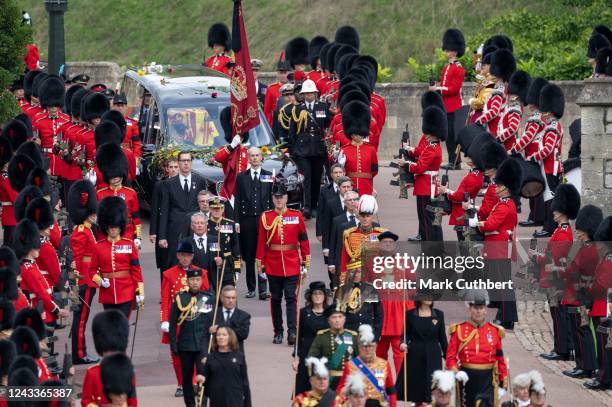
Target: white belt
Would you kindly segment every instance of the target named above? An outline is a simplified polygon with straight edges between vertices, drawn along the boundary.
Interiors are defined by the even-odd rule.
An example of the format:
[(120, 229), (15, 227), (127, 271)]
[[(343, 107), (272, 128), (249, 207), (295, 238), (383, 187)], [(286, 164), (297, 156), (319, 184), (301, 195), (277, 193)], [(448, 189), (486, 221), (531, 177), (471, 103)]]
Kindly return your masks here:
[(426, 171), (422, 174), (433, 176), (437, 176), (439, 172), (437, 171)]
[(486, 236), (493, 235), (497, 235), (501, 233), (498, 231), (492, 231), (490, 232), (485, 232), (484, 235)]
[(12, 206), (14, 205), (13, 202), (7, 201), (1, 202), (1, 205), (4, 206)]
[(42, 152), (48, 153), (52, 153), (53, 152), (52, 148), (42, 148), (42, 150), (41, 148)]
[(44, 270), (40, 270), (41, 275), (47, 275), (49, 274), (48, 271)]

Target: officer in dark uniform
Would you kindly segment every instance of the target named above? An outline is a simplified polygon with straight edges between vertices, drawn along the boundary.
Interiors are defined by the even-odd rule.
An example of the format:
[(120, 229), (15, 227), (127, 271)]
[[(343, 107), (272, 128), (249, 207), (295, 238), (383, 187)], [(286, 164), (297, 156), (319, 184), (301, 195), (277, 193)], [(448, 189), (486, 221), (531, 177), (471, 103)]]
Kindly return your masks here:
[(228, 285), (236, 285), (241, 269), (241, 265), (239, 239), (235, 229), (235, 221), (223, 217), (225, 205), (225, 199), (216, 196), (209, 199), (210, 217), (208, 221), (208, 233), (210, 240), (218, 242), (219, 253), (224, 262), (222, 267), (224, 267), (223, 278), (221, 275), (221, 266), (214, 270), (209, 270), (209, 279), (215, 290), (218, 288), (218, 281), (222, 278), (221, 287)]
[(258, 76), (261, 69), (263, 65), (263, 61), (259, 59), (251, 59), (251, 65), (253, 73), (256, 89), (256, 93), (259, 105), (263, 108), (266, 94), (267, 90), (267, 85), (258, 80)]

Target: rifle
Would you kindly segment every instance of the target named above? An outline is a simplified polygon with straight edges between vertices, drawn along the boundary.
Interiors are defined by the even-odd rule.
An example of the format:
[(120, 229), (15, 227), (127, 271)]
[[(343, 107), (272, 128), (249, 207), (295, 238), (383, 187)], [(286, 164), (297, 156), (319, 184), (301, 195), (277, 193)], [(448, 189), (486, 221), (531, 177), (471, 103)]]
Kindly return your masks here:
[[(400, 190), (399, 199), (408, 199), (408, 188), (414, 184), (414, 175), (407, 170), (406, 166), (401, 166), (397, 163), (391, 161), (390, 167), (399, 169), (398, 171), (392, 175), (400, 178), (390, 181), (390, 185), (399, 186)], [(402, 133), (398, 155), (393, 157), (395, 159), (402, 159), (406, 161), (410, 161), (414, 160), (413, 154), (409, 151), (409, 147), (411, 147), (409, 128), (407, 123), (405, 129)]]

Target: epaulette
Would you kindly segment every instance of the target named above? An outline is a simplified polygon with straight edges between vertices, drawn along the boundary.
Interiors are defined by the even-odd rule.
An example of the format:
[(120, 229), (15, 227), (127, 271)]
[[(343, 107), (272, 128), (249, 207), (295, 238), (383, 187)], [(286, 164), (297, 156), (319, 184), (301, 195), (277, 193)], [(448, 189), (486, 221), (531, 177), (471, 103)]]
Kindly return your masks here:
[(353, 330), (345, 329), (343, 330), (346, 332), (348, 332), (356, 336), (359, 336), (358, 332)]
[(85, 225), (81, 224), (77, 226), (77, 230), (78, 232), (82, 232), (84, 230), (84, 226)]
[(322, 329), (317, 331), (317, 335), (322, 334), (328, 331), (330, 331), (330, 328), (325, 328), (327, 329)]
[(343, 232), (344, 237), (345, 236), (351, 233), (356, 230), (357, 230), (357, 227), (355, 226), (353, 227), (351, 227), (347, 229)]
[(503, 326), (495, 324), (491, 322), (489, 322), (492, 326), (498, 329), (499, 336), (503, 339), (505, 336), (505, 329)]
[(459, 323), (453, 323), (451, 324), (450, 325), (448, 331), (450, 336), (451, 335), (456, 331), (456, 330), (459, 325)]
[(124, 188), (131, 191), (136, 192), (135, 190), (130, 187), (124, 186), (122, 187)]
[(221, 218), (226, 221), (227, 221), (232, 224), (235, 223), (233, 220), (225, 217)]

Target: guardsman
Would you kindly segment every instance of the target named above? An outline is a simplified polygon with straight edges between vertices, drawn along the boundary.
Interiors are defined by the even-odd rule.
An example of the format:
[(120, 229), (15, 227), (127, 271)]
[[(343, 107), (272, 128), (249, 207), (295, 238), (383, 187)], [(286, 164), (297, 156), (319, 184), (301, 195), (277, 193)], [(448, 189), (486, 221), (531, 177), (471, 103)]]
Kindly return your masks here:
[[(565, 98), (562, 90), (557, 85), (549, 84), (542, 88), (540, 95), (540, 99), (539, 108), (542, 113), (542, 118), (545, 124), (545, 128), (542, 132), (543, 135), (539, 143), (539, 147), (538, 151), (525, 158), (534, 161), (540, 164), (544, 171), (546, 178), (546, 182), (549, 190), (554, 193), (559, 182), (562, 171), (562, 165), (561, 156), (562, 152), (563, 128), (560, 120), (563, 116), (565, 105)], [(544, 212), (544, 225), (542, 231), (534, 233), (534, 237), (550, 237), (556, 226), (551, 210), (552, 200), (550, 199), (544, 203), (545, 207)]]
[(435, 213), (430, 210), (432, 206), (432, 201), (437, 194), (437, 178), (442, 159), (442, 152), (440, 144), (447, 136), (447, 120), (445, 112), (437, 106), (429, 106), (423, 110), (422, 130), (427, 143), (422, 150), (418, 149), (413, 150), (416, 161), (405, 161), (401, 158), (398, 164), (403, 165), (408, 162), (408, 171), (413, 174), (415, 179), (413, 195), (417, 197), (417, 213), (419, 221), (419, 235), (423, 241), (442, 241), (443, 237), (441, 226), (433, 224)]
[(77, 158), (77, 162), (86, 178), (95, 183), (95, 157), (96, 153), (94, 128), (101, 122), (101, 116), (111, 108), (107, 98), (103, 95), (99, 93), (90, 93), (83, 97), (81, 104), (81, 120), (84, 122), (86, 129), (78, 133), (75, 142), (75, 146), (73, 153)]
[(326, 308), (325, 315), (329, 324), (329, 328), (318, 331), (308, 353), (308, 357), (327, 358), (326, 365), (330, 373), (330, 388), (336, 390), (341, 376), (342, 376), (344, 364), (352, 358), (356, 353), (356, 349), (358, 337), (357, 332), (349, 330), (344, 327), (346, 320), (345, 313), (341, 304), (332, 304)]
[[(121, 149), (126, 157), (128, 164), (127, 182), (131, 182), (136, 178), (137, 172), (138, 161), (131, 149), (124, 146), (123, 141), (125, 137), (127, 126), (125, 119), (120, 112), (113, 110), (108, 110), (102, 117), (102, 121), (96, 128), (94, 132), (94, 138), (97, 150), (102, 145), (106, 143), (113, 143), (119, 145)], [(96, 182), (98, 189), (107, 185), (103, 180), (98, 168), (96, 166)]]
[[(176, 252), (177, 254), (178, 264), (164, 271), (162, 275), (160, 315), (160, 320), (162, 335), (161, 343), (166, 344), (170, 344), (169, 331), (170, 311), (175, 298), (179, 293), (190, 290), (187, 283), (186, 271), (191, 268), (198, 268), (192, 264), (194, 256), (194, 247), (189, 239), (185, 239), (180, 242)], [(175, 397), (182, 397), (183, 395), (181, 368), (179, 355), (171, 351), (171, 359), (177, 380), (178, 386), (175, 393)], [(203, 270), (202, 275), (200, 291), (205, 291), (209, 289), (207, 271)]]
[(142, 234), (137, 193), (133, 189), (123, 186), (123, 184), (127, 178), (127, 160), (122, 150), (118, 145), (111, 143), (106, 143), (100, 147), (96, 155), (97, 164), (104, 180), (109, 186), (97, 189), (97, 197), (98, 201), (111, 196), (119, 197), (124, 200), (128, 210), (127, 224), (123, 236), (133, 241), (137, 247), (141, 247), (141, 242)]
[(526, 100), (527, 94), (531, 81), (530, 75), (526, 71), (518, 70), (513, 73), (508, 82), (508, 100), (501, 114), (501, 117), (498, 123), (497, 138), (504, 146), (508, 154), (512, 150), (517, 138), (519, 126), (523, 116), (523, 111)]
[(126, 406), (130, 406), (132, 402), (136, 406), (136, 395), (135, 374), (133, 365), (129, 357), (123, 353), (116, 353), (103, 358), (100, 364), (100, 379), (103, 391), (107, 396), (110, 403), (101, 405)]
[(265, 95), (267, 91), (268, 86), (258, 80), (259, 73), (263, 65), (263, 61), (259, 59), (251, 59), (251, 66), (253, 73), (253, 77), (255, 84), (257, 98), (259, 106), (263, 108), (265, 99)]
[(70, 268), (74, 271), (78, 287), (78, 309), (74, 311), (71, 330), (73, 363), (90, 363), (99, 361), (95, 357), (88, 355), (86, 345), (86, 328), (92, 304), (98, 285), (91, 280), (89, 268), (94, 252), (96, 241), (93, 228), (96, 223), (97, 202), (95, 189), (89, 181), (82, 180), (74, 183), (68, 192), (67, 207), (68, 216), (74, 227), (70, 236), (70, 246), (73, 262)]
[(358, 218), (359, 224), (344, 231), (342, 239), (343, 243), (340, 266), (340, 273), (338, 277), (338, 286), (343, 286), (347, 278), (347, 274), (361, 269), (362, 247), (364, 242), (378, 242), (378, 235), (385, 231), (385, 229), (374, 225), (373, 220), (378, 211), (378, 205), (375, 198), (370, 195), (364, 195), (359, 197), (358, 210)]
[(277, 66), (277, 81), (268, 86), (264, 102), (264, 113), (271, 127), (273, 124), (273, 115), (277, 108), (277, 104), (280, 94), (280, 88), (288, 82), (288, 75), (291, 70), (289, 63), (283, 59), (283, 54), (281, 53)]
[(471, 297), (468, 301), (470, 317), (469, 321), (451, 324), (449, 330), (450, 339), (446, 356), (446, 367), (456, 373), (455, 377), (458, 382), (457, 406), (470, 407), (475, 405), (476, 397), (480, 395), (488, 395), (496, 407), (505, 393), (508, 379), (506, 362), (503, 353), (502, 340), (506, 334), (504, 328), (486, 321), (487, 293), (483, 290), (475, 290), (467, 294)]
[(127, 220), (127, 207), (124, 199), (116, 196), (109, 196), (99, 201), (97, 219), (98, 225), (105, 238), (97, 242), (90, 266), (90, 273), (94, 282), (100, 286), (99, 301), (105, 309), (119, 309), (128, 319), (134, 302), (141, 308), (144, 304), (144, 285), (140, 265), (138, 251), (133, 241), (122, 236), (126, 228)]
[(342, 396), (336, 396), (336, 394), (330, 387), (330, 382), (329, 371), (326, 366), (328, 359), (325, 357), (320, 358), (310, 357), (305, 360), (305, 362), (308, 372), (311, 389), (294, 397), (292, 407), (309, 407), (320, 406), (339, 407), (344, 399)]
[[(41, 71), (30, 71), (25, 75), (24, 82), (24, 94), (27, 104), (22, 105), (22, 110), (30, 119), (33, 123), (34, 116), (43, 110), (40, 106), (37, 87), (40, 81), (45, 79), (48, 75)], [(35, 79), (40, 76), (39, 80)]]
[(123, 116), (126, 123), (126, 127), (125, 136), (122, 143), (122, 147), (131, 150), (138, 161), (142, 158), (142, 142), (139, 134), (138, 123), (128, 116), (127, 96), (123, 93), (117, 93), (112, 100), (112, 110), (118, 110)]
[(217, 197), (213, 197), (209, 199), (210, 217), (208, 220), (208, 234), (212, 239), (210, 240), (218, 242), (219, 254), (223, 261), (224, 272), (222, 281), (218, 281), (221, 279), (221, 267), (217, 270), (209, 270), (209, 274), (208, 278), (213, 284), (214, 289), (220, 289), (227, 285), (231, 285), (235, 286), (240, 276), (241, 266), (239, 239), (235, 229), (235, 222), (223, 216), (226, 202), (223, 198)]
[(308, 50), (308, 56), (310, 65), (312, 70), (305, 75), (305, 79), (309, 79), (313, 81), (316, 85), (321, 78), (322, 78), (324, 74), (322, 70), (320, 57), (321, 55), (321, 51), (323, 46), (329, 43), (329, 41), (326, 37), (318, 35), (312, 38), (309, 43)]
[(37, 370), (37, 377), (39, 384), (47, 380), (57, 380), (57, 376), (53, 375), (43, 357), (38, 336), (33, 329), (27, 326), (17, 326), (12, 332), (9, 339), (16, 344), (17, 355), (26, 355), (31, 357), (36, 364)]
[(13, 155), (13, 149), (10, 140), (3, 135), (0, 139), (0, 200), (2, 209), (1, 212), (1, 222), (3, 230), (3, 240), (4, 244), (10, 246), (12, 241), (12, 236), (16, 223), (14, 211), (14, 204), (18, 194), (11, 186), (9, 181), (8, 164)]
[(282, 300), (285, 296), (286, 307), (287, 329), (288, 334), (287, 341), (290, 346), (296, 345), (296, 297), (301, 278), (310, 269), (310, 248), (305, 224), (301, 212), (287, 208), (287, 192), (283, 184), (277, 183), (273, 186), (272, 195), (274, 209), (264, 212), (260, 217), (256, 258), (256, 268), (258, 273), (266, 273), (269, 284), (271, 296), (271, 309), (274, 332), (273, 344), (281, 344), (283, 339)]
[(70, 116), (61, 112), (61, 108), (64, 104), (64, 98), (65, 90), (63, 82), (59, 78), (51, 77), (44, 81), (40, 87), (40, 105), (44, 110), (35, 116), (32, 123), (33, 129), (34, 139), (39, 139), (42, 152), (45, 153), (49, 160), (49, 169), (51, 175), (61, 176), (63, 172), (63, 161), (59, 160), (53, 149), (54, 145), (57, 141), (60, 127), (64, 124), (70, 122)]
[[(507, 157), (507, 153), (502, 145), (491, 140), (490, 142), (486, 142), (482, 147), (482, 166), (484, 170), (484, 174), (488, 179), (488, 184), (480, 206), (475, 207), (478, 219), (483, 220), (487, 219), (498, 200), (495, 181), (498, 168)], [(463, 203), (462, 206), (465, 211), (470, 208), (470, 203)]]
[(204, 65), (212, 69), (228, 75), (230, 74), (228, 64), (234, 61), (227, 53), (231, 50), (231, 35), (228, 27), (222, 23), (216, 23), (211, 25), (208, 32), (208, 45), (215, 54), (206, 59)]
[(497, 137), (498, 127), (498, 123), (507, 101), (507, 84), (516, 67), (516, 62), (511, 52), (506, 49), (500, 49), (492, 53), (490, 69), (490, 75), (495, 84), (493, 89), (485, 101), (482, 115), (475, 120), (475, 123), (485, 127), (493, 136)]
[(359, 327), (358, 355), (345, 363), (342, 376), (338, 384), (337, 393), (341, 394), (345, 383), (352, 374), (360, 374), (363, 378), (365, 385), (365, 392), (366, 400), (371, 400), (378, 403), (376, 405), (388, 407), (393, 407), (397, 406), (397, 397), (392, 372), (388, 360), (376, 356), (376, 352), (377, 340), (371, 326), (364, 324)]
[(346, 175), (351, 179), (353, 187), (357, 189), (359, 195), (372, 195), (374, 191), (374, 178), (378, 172), (378, 159), (376, 149), (370, 144), (363, 141), (370, 135), (370, 129), (371, 111), (368, 105), (359, 101), (353, 101), (346, 104), (342, 111), (342, 119), (344, 134), (351, 139), (351, 143), (341, 148), (338, 157), (338, 163), (342, 165), (345, 169)]

